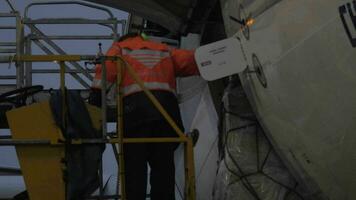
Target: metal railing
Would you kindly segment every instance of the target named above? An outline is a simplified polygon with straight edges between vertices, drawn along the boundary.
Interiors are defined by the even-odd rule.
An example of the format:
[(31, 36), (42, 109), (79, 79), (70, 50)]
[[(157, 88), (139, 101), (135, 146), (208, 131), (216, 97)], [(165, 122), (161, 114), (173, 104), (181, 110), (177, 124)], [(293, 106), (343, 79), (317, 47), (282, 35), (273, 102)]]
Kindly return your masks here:
[[(20, 14), (8, 0), (6, 0), (11, 10), (9, 13), (0, 13), (0, 18), (16, 18), (16, 24), (12, 25), (0, 26), (0, 30), (12, 30), (16, 31), (16, 41), (12, 41), (0, 42), (0, 56), (27, 55), (32, 55), (32, 50), (33, 44), (43, 51), (48, 55), (52, 55), (59, 54), (64, 55), (68, 54), (53, 40), (75, 40), (79, 41), (84, 40), (110, 40), (115, 41), (119, 38), (118, 27), (120, 23), (122, 33), (127, 32), (126, 20), (120, 20), (116, 19), (111, 11), (107, 8), (88, 3), (77, 1), (44, 1), (31, 3), (26, 6), (23, 20), (20, 15)], [(108, 18), (100, 19), (78, 18), (51, 18), (31, 19), (30, 14), (32, 9), (38, 6), (55, 6), (58, 5), (76, 5), (101, 11), (105, 13)], [(110, 34), (92, 35), (45, 35), (38, 27), (39, 23), (41, 25), (58, 25), (75, 24), (79, 26), (82, 25), (97, 25), (101, 27), (105, 27), (110, 29)], [(33, 74), (55, 73), (59, 73), (59, 70), (45, 69), (39, 70), (33, 69), (32, 62), (25, 62), (18, 61), (15, 63), (16, 67), (16, 75), (0, 76), (0, 80), (5, 80), (16, 81), (16, 86), (14, 83), (14, 88), (20, 88), (24, 86), (31, 86)], [(70, 74), (80, 85), (87, 89), (90, 88), (90, 83), (93, 79), (91, 74), (93, 71), (88, 70), (83, 66), (77, 62), (69, 62), (66, 66), (66, 73)], [(24, 30), (25, 25), (32, 31), (29, 34), (25, 35)]]
[[(12, 11), (8, 13), (0, 13), (0, 17), (7, 18), (11, 17), (16, 19), (16, 25), (0, 26), (0, 30), (11, 29), (16, 31), (16, 41), (4, 41), (0, 42), (0, 63), (15, 63), (16, 67), (16, 75), (0, 75), (0, 80), (7, 80), (16, 81), (16, 84), (13, 84), (13, 89), (32, 85), (32, 78), (33, 74), (56, 74), (61, 75), (61, 80), (64, 80), (65, 73), (68, 73), (86, 89), (90, 88), (90, 83), (93, 79), (91, 74), (94, 70), (89, 70), (82, 66), (78, 61), (89, 60), (93, 60), (94, 56), (84, 57), (80, 57), (80, 59), (68, 60), (69, 56), (66, 53), (54, 40), (75, 40), (79, 41), (84, 40), (110, 40), (115, 41), (119, 38), (118, 25), (121, 24), (121, 32), (126, 31), (126, 21), (116, 19), (109, 9), (102, 7), (87, 3), (76, 1), (43, 1), (29, 4), (25, 9), (24, 18), (22, 18), (19, 12), (15, 10), (8, 0), (6, 0)], [(102, 11), (107, 14), (107, 18), (103, 19), (67, 18), (53, 18), (31, 19), (29, 15), (31, 9), (37, 6), (49, 6), (62, 5), (77, 5)], [(62, 25), (71, 24), (75, 24), (79, 26), (88, 24), (93, 25), (97, 25), (104, 28), (109, 28), (110, 34), (92, 35), (46, 35), (39, 29), (39, 24), (43, 25), (56, 24)], [(60, 69), (49, 69), (45, 68), (39, 69), (33, 69), (32, 65), (34, 61), (39, 61), (40, 59), (34, 60), (28, 58), (36, 58), (36, 56), (32, 56), (32, 46), (35, 45), (47, 54), (47, 58), (59, 57), (64, 56), (67, 62), (62, 61)], [(1, 139), (1, 145), (40, 144), (47, 144), (45, 140), (37, 141), (26, 141), (22, 142), (9, 139)], [(117, 141), (109, 141), (103, 138), (99, 141), (91, 141), (91, 143), (117, 143)], [(101, 180), (99, 196), (100, 199), (105, 199), (103, 193), (103, 184)], [(105, 134), (106, 136), (106, 108), (102, 116), (104, 120), (103, 123)], [(11, 90), (8, 84), (0, 84), (1, 89), (3, 85), (5, 90), (0, 90), (0, 94), (5, 91)], [(31, 32), (25, 36), (24, 29), (25, 25)], [(51, 62), (58, 61), (52, 58)], [(100, 174), (102, 181), (102, 168)], [(56, 57), (59, 53), (62, 56)]]
[[(130, 143), (165, 143), (169, 142), (184, 143), (184, 149), (185, 181), (185, 187), (184, 198), (188, 200), (195, 200), (195, 173), (192, 138), (190, 136), (186, 136), (167, 112), (151, 92), (145, 87), (143, 82), (129, 64), (119, 56), (89, 56), (67, 55), (50, 55), (46, 56), (16, 56), (14, 60), (25, 62), (51, 62), (55, 61), (59, 63), (60, 67), (60, 86), (62, 93), (62, 97), (65, 98), (65, 81), (64, 77), (65, 73), (65, 62), (81, 61), (86, 60), (95, 61), (103, 64), (107, 60), (117, 61), (118, 72), (120, 72), (124, 69), (128, 74), (140, 87), (149, 99), (169, 124), (177, 133), (177, 137), (173, 138), (124, 138), (123, 119), (123, 95), (119, 92), (117, 96), (117, 118), (118, 128), (116, 138), (107, 138), (106, 125), (105, 117), (102, 121), (102, 138), (90, 139), (78, 139), (70, 140), (66, 142), (62, 141), (39, 139), (0, 139), (0, 146), (33, 145), (62, 145), (65, 149), (66, 145), (99, 144), (113, 144), (119, 145), (119, 152), (116, 152), (115, 157), (117, 160), (119, 168), (120, 188), (121, 193), (113, 196), (104, 196), (101, 183), (98, 198), (101, 199), (113, 198), (126, 199), (125, 188), (125, 179), (124, 158), (123, 145)], [(122, 77), (122, 73), (117, 73), (117, 86), (121, 86)], [(102, 112), (102, 116), (106, 116), (105, 103), (103, 103)], [(65, 112), (61, 112), (64, 120), (67, 117)], [(64, 99), (62, 109), (67, 110)], [(106, 99), (106, 93), (102, 92), (102, 98)], [(105, 81), (102, 81), (102, 87), (105, 87)], [(103, 70), (103, 76), (106, 77), (105, 70)], [(102, 171), (100, 171), (100, 177), (102, 181)], [(5, 58), (1, 60), (11, 59), (9, 58)], [(101, 66), (105, 69), (105, 65)], [(121, 91), (119, 87), (117, 91)]]
[[(16, 46), (16, 50), (11, 50), (12, 54), (0, 55), (0, 63), (16, 63), (16, 75), (3, 76), (3, 78), (16, 78), (16, 87), (32, 86), (32, 75), (36, 73), (43, 74), (54, 73), (60, 76), (61, 87), (63, 92), (65, 84), (65, 74), (68, 73), (78, 81), (84, 88), (89, 88), (88, 81), (92, 80), (91, 72), (79, 64), (80, 61), (92, 61), (99, 58), (96, 56), (79, 56), (67, 55), (65, 51), (56, 44), (53, 40), (96, 40), (100, 39), (111, 40), (117, 40), (118, 36), (118, 24), (122, 24), (122, 32), (128, 31), (124, 20), (117, 20), (109, 10), (105, 8), (91, 4), (75, 1), (43, 1), (30, 4), (25, 9), (23, 20), (11, 5), (12, 13), (0, 13), (0, 17), (16, 17), (16, 42), (11, 41), (0, 43), (0, 46)], [(106, 122), (106, 103), (102, 104), (102, 138), (92, 139), (82, 139), (69, 141), (70, 145), (93, 144), (111, 144), (118, 145), (117, 159), (120, 172), (119, 173), (121, 193), (114, 196), (105, 196), (103, 193), (103, 173), (100, 169), (100, 180), (101, 180), (98, 199), (111, 199), (115, 198), (126, 199), (125, 188), (123, 150), (123, 145), (129, 143), (179, 142), (184, 143), (185, 151), (185, 177), (186, 182), (185, 195), (186, 199), (191, 200), (195, 200), (195, 181), (194, 170), (193, 147), (191, 138), (185, 136), (150, 91), (145, 88), (142, 82), (128, 64), (119, 57), (115, 57), (99, 56), (103, 67), (103, 79), (102, 83), (104, 88), (106, 78), (104, 61), (108, 59), (114, 59), (117, 63), (121, 63), (139, 85), (156, 107), (162, 114), (177, 133), (177, 138), (123, 138), (122, 95), (118, 94), (117, 107), (117, 117), (118, 129), (117, 138), (111, 138), (107, 137)], [(91, 8), (98, 9), (109, 14), (107, 19), (60, 18), (52, 18), (32, 19), (28, 16), (32, 8), (38, 6), (48, 6), (51, 5), (78, 5)], [(111, 35), (45, 35), (38, 27), (39, 24), (43, 25), (54, 24), (75, 24), (79, 25), (92, 24), (107, 27), (111, 30)], [(63, 145), (67, 145), (62, 141), (54, 141), (41, 139), (25, 140), (19, 140), (18, 139), (0, 139), (0, 146), (33, 145)], [(47, 62), (52, 63), (55, 61), (60, 64), (60, 69), (33, 69), (32, 62)], [(48, 55), (36, 56), (32, 55), (32, 45), (36, 45)], [(25, 36), (24, 31), (24, 26), (28, 26), (31, 33)], [(117, 79), (119, 86), (122, 79), (119, 73)], [(102, 92), (102, 100), (106, 99), (106, 93)], [(83, 75), (87, 80), (83, 79), (80, 75)], [(15, 28), (9, 26), (3, 28)]]
[[(21, 22), (21, 17), (18, 11), (15, 10), (13, 6), (10, 2), (9, 0), (6, 0), (6, 4), (7, 3), (10, 10), (8, 13), (0, 13), (0, 18), (14, 18), (15, 20), (15, 24), (11, 25), (1, 25), (0, 28), (0, 32), (4, 30), (11, 30), (15, 31), (15, 35), (16, 35), (15, 41), (6, 41), (0, 42), (0, 55), (5, 56), (7, 55), (12, 56), (16, 54), (19, 55), (23, 54), (23, 45), (22, 40), (24, 32)], [(16, 63), (16, 75), (8, 75), (4, 76), (4, 75), (0, 76), (0, 80), (4, 80), (14, 82), (16, 81), (16, 84), (8, 84), (7, 83), (6, 88), (12, 87), (10, 88), (19, 88), (23, 86), (24, 71), (23, 64), (23, 63), (19, 62), (21, 63)]]
[[(111, 11), (107, 8), (88, 3), (77, 1), (43, 1), (32, 3), (26, 6), (24, 14), (23, 23), (25, 26), (29, 27), (31, 33), (26, 36), (24, 41), (25, 45), (25, 55), (32, 55), (32, 49), (33, 43), (48, 55), (56, 55), (54, 54), (68, 55), (54, 40), (110, 40), (116, 41), (119, 36), (118, 31), (118, 26), (120, 23), (122, 28), (121, 32), (125, 31), (126, 21), (124, 20), (119, 20), (115, 18)], [(77, 5), (82, 7), (95, 9), (104, 12), (107, 16), (107, 18), (103, 19), (71, 18), (48, 18), (32, 19), (29, 15), (32, 8), (39, 6), (55, 6), (58, 5)], [(109, 28), (112, 33), (108, 35), (103, 34), (101, 35), (46, 35), (39, 29), (37, 25), (68, 25), (66, 24), (85, 25), (97, 25), (103, 27)], [(86, 89), (90, 88), (90, 83), (93, 79), (91, 73), (92, 71), (88, 70), (83, 66), (77, 62), (68, 62), (66, 65), (66, 73), (68, 73)], [(27, 62), (25, 67), (26, 79), (25, 86), (32, 86), (32, 74), (53, 73), (59, 73), (59, 70), (45, 69), (39, 70), (33, 69), (31, 62)]]

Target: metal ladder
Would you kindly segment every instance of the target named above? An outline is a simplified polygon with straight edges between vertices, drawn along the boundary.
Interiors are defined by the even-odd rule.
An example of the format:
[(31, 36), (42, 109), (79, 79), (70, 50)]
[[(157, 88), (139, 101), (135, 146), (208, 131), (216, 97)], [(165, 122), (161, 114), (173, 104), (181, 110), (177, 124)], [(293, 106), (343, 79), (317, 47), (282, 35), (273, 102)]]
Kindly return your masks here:
[[(117, 20), (109, 9), (80, 1), (44, 1), (31, 3), (26, 6), (23, 18), (20, 15), (14, 8), (8, 0), (6, 0), (12, 11), (9, 13), (0, 13), (0, 17), (16, 17), (16, 25), (11, 27), (7, 26), (0, 27), (0, 30), (10, 28), (16, 30), (16, 42), (1, 43), (5, 48), (0, 45), (0, 64), (9, 61), (16, 55), (33, 55), (32, 49), (32, 45), (35, 45), (47, 55), (60, 55), (64, 56), (68, 54), (56, 43), (59, 40), (109, 40), (116, 41), (119, 36), (118, 31), (118, 24), (121, 24), (122, 32), (126, 32), (126, 20)], [(107, 14), (108, 18), (102, 19), (70, 18), (50, 18), (30, 19), (30, 12), (32, 7), (44, 6), (65, 5), (78, 5), (99, 10)], [(56, 74), (60, 75), (60, 69), (46, 68), (36, 69), (31, 65), (36, 63), (19, 61), (16, 65), (16, 75), (6, 76), (0, 74), (0, 80), (13, 81), (17, 82), (9, 87), (0, 82), (0, 94), (13, 89), (32, 85), (32, 74)], [(68, 25), (66, 24), (84, 25), (89, 24), (109, 28), (111, 33), (106, 35), (103, 34), (99, 35), (46, 35), (40, 28), (45, 25)], [(68, 61), (63, 64), (66, 73), (73, 77), (83, 88), (82, 93), (88, 92), (93, 78), (91, 71), (87, 69), (78, 62), (74, 62)], [(102, 199), (109, 199), (104, 196), (103, 170), (102, 167), (99, 171), (100, 177), (100, 182), (99, 193), (97, 198)], [(28, 27), (31, 32), (24, 34), (24, 27)], [(0, 116), (0, 121), (6, 118)], [(50, 62), (57, 62), (56, 60)], [(106, 120), (102, 123), (105, 124)], [(1, 89), (6, 87), (6, 89)], [(0, 112), (1, 115), (1, 107)]]
[[(32, 46), (35, 45), (48, 55), (68, 55), (60, 46), (56, 44), (56, 41), (61, 40), (73, 41), (88, 40), (111, 40), (115, 41), (119, 37), (118, 30), (118, 25), (120, 24), (124, 33), (126, 25), (126, 20), (119, 20), (115, 18), (111, 11), (106, 8), (83, 2), (77, 1), (44, 1), (32, 3), (25, 7), (24, 17), (21, 18), (20, 13), (14, 9), (9, 0), (6, 0), (12, 11), (8, 13), (0, 13), (0, 17), (12, 17), (16, 18), (16, 25), (12, 26), (0, 26), (0, 31), (3, 29), (12, 29), (16, 31), (16, 41), (0, 42), (0, 56), (2, 57), (18, 55), (32, 55)], [(104, 19), (69, 18), (51, 18), (31, 19), (29, 15), (31, 8), (46, 5), (44, 6), (66, 5), (77, 5), (98, 10), (104, 12), (108, 17)], [(0, 94), (9, 90), (26, 86), (32, 86), (32, 74), (59, 74), (59, 69), (48, 68), (34, 69), (31, 62), (16, 62), (16, 75), (0, 75), (0, 80), (8, 82), (16, 82), (16, 84), (0, 84)], [(86, 25), (96, 25), (108, 28), (111, 30), (111, 34), (91, 35), (45, 35), (38, 25), (67, 25), (65, 24)], [(66, 72), (71, 76), (85, 89), (89, 89), (91, 82), (93, 79), (92, 72), (77, 62), (68, 62), (66, 65)], [(26, 34), (24, 32), (24, 27), (29, 27), (30, 33)]]
[[(0, 32), (4, 30), (12, 30), (16, 32), (16, 37), (15, 41), (0, 41), (0, 56), (7, 56), (22, 55), (23, 53), (23, 45), (22, 40), (24, 33), (23, 28), (21, 24), (21, 17), (19, 12), (15, 10), (12, 4), (7, 0), (6, 1), (7, 5), (11, 11), (2, 13), (0, 13), (0, 18), (15, 18), (15, 25), (0, 25)], [(16, 70), (16, 74), (6, 75), (0, 75), (0, 80), (8, 82), (13, 82), (15, 83), (0, 84), (0, 94), (5, 92), (11, 90), (22, 87), (24, 83), (24, 66), (23, 62), (15, 62)]]
[[(23, 21), (23, 24), (29, 28), (31, 32), (30, 34), (26, 35), (24, 43), (26, 55), (32, 55), (31, 48), (32, 44), (37, 46), (48, 55), (68, 55), (55, 41), (62, 40), (111, 40), (115, 41), (119, 37), (118, 30), (118, 24), (122, 25), (123, 31), (126, 23), (126, 20), (117, 20), (111, 12), (111, 11), (103, 7), (77, 1), (43, 1), (29, 4), (25, 9)], [(94, 8), (107, 14), (108, 18), (104, 19), (69, 18), (51, 18), (31, 19), (29, 16), (30, 8), (37, 6), (42, 6), (44, 5), (48, 6), (63, 5), (77, 5), (90, 8)], [(111, 29), (111, 35), (46, 35), (39, 29), (37, 25), (55, 25), (69, 24), (82, 25), (97, 25)], [(68, 73), (86, 89), (90, 89), (90, 84), (93, 79), (92, 72), (76, 62), (68, 62), (66, 65), (66, 73)], [(52, 73), (59, 74), (59, 69), (32, 69), (32, 63), (28, 62), (25, 65), (25, 76), (28, 77), (25, 82), (26, 86), (32, 86), (32, 74), (45, 74)]]

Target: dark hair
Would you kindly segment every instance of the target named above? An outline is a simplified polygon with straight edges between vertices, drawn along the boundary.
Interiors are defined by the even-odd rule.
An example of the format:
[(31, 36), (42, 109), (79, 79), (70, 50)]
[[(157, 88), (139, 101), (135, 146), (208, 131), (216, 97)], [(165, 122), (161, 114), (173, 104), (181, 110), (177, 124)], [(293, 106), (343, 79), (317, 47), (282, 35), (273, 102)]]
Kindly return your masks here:
[(135, 37), (140, 36), (140, 34), (138, 33), (128, 33), (124, 35), (119, 38), (118, 42), (124, 41), (124, 40)]

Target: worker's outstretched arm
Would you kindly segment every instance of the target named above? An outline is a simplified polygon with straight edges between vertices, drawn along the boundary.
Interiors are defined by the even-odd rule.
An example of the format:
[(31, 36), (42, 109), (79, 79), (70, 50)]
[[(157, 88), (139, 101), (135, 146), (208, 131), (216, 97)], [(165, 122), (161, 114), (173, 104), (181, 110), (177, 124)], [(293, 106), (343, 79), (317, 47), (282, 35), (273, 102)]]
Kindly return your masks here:
[(190, 50), (177, 49), (173, 49), (172, 51), (171, 49), (171, 56), (174, 64), (176, 77), (177, 76), (183, 77), (186, 76), (199, 75), (199, 71), (196, 63), (194, 57), (194, 51)]

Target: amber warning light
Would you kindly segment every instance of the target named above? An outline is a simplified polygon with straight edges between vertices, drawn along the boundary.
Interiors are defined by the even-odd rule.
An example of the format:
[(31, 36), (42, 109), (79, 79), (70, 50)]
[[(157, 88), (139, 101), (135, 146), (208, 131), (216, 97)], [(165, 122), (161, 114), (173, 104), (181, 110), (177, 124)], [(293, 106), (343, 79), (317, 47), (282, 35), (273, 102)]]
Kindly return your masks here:
[(255, 22), (255, 20), (251, 18), (249, 18), (246, 22), (246, 26), (252, 26)]

